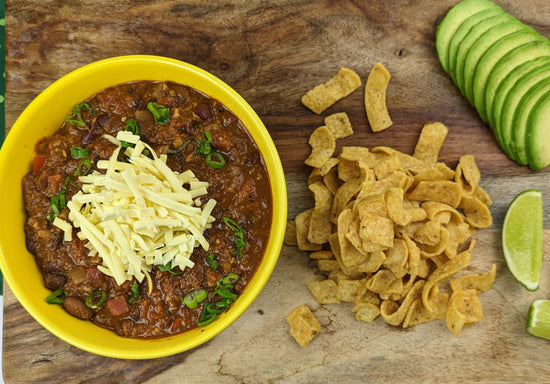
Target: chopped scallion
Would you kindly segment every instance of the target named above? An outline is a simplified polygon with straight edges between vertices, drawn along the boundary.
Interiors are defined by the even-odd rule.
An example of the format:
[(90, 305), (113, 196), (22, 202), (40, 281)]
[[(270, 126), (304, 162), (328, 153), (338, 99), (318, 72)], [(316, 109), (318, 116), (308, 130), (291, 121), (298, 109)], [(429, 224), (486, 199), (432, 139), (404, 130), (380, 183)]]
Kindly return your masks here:
[(207, 155), (205, 160), (208, 165), (214, 168), (218, 169), (222, 168), (225, 164), (225, 159), (221, 153), (213, 151), (214, 152), (211, 152)]
[(170, 119), (170, 109), (160, 104), (154, 103), (155, 102), (150, 102), (147, 104), (147, 108), (153, 115), (155, 122), (161, 125), (165, 125)]
[(88, 159), (84, 159), (79, 162), (79, 163), (76, 170), (76, 175), (79, 176), (84, 176), (91, 172), (92, 168), (92, 164), (90, 160)]
[[(139, 126), (136, 120), (132, 119), (128, 119), (126, 122), (125, 127), (125, 131), (128, 131), (135, 135), (139, 135)], [(125, 148), (131, 147), (135, 147), (135, 145), (131, 143), (125, 141), (121, 141), (121, 146)]]
[(232, 219), (224, 216), (223, 221), (228, 227), (233, 230), (233, 234), (235, 245), (235, 249), (234, 254), (239, 260), (243, 255), (243, 250), (245, 245), (244, 236), (244, 232), (242, 228)]
[(226, 285), (229, 284), (235, 284), (238, 280), (238, 275), (234, 273), (230, 273), (222, 279), (222, 284)]
[(89, 156), (89, 151), (87, 148), (79, 147), (71, 147), (70, 149), (71, 157), (75, 159), (80, 159), (85, 158)]
[(125, 127), (125, 131), (129, 131), (133, 133), (135, 135), (139, 135), (140, 132), (138, 123), (137, 122), (135, 119), (128, 119), (126, 122)]
[(214, 292), (213, 296), (220, 296), (221, 300), (213, 302), (206, 302), (198, 322), (198, 327), (203, 327), (211, 323), (217, 319), (218, 315), (224, 312), (239, 296), (234, 291), (234, 285), (238, 280), (238, 275), (231, 273), (223, 278), (218, 280), (216, 284), (217, 288)]
[(158, 266), (158, 269), (163, 272), (168, 272), (172, 274), (177, 276), (183, 274), (183, 271), (179, 270), (174, 270), (176, 269), (172, 267), (171, 262), (166, 263), (168, 264)]
[(88, 307), (92, 309), (99, 308), (106, 301), (106, 297), (107, 297), (106, 293), (102, 291), (94, 291), (87, 296), (85, 302)]
[(169, 149), (167, 150), (168, 154), (176, 154), (180, 152), (186, 148), (189, 144), (195, 140), (194, 137), (193, 139), (189, 139), (183, 143), (180, 147), (172, 149)]
[(51, 212), (47, 215), (47, 219), (52, 222), (66, 206), (66, 190), (60, 190), (58, 193), (50, 198), (50, 206)]
[(184, 297), (182, 299), (182, 303), (188, 307), (188, 308), (192, 309), (196, 308), (198, 304), (206, 299), (208, 295), (206, 290), (202, 288), (193, 291), (189, 293)]
[(132, 292), (132, 296), (128, 299), (128, 303), (130, 304), (134, 302), (139, 296), (140, 295), (139, 286), (138, 282), (135, 279), (130, 286), (131, 292)]
[(71, 114), (67, 116), (65, 120), (69, 123), (73, 125), (82, 127), (86, 127), (86, 123), (83, 120), (82, 116), (81, 115), (82, 111), (86, 111), (91, 109), (90, 105), (85, 102), (80, 103), (73, 106), (73, 110)]
[(206, 261), (207, 263), (213, 271), (215, 271), (217, 270), (219, 266), (217, 260), (216, 262), (216, 257), (214, 253), (210, 254), (206, 257)]
[(46, 302), (49, 304), (62, 304), (67, 296), (66, 292), (63, 289), (54, 290), (51, 294), (46, 297)]
[(202, 140), (199, 144), (199, 148), (196, 150), (197, 154), (206, 155), (210, 154), (212, 150), (211, 147), (212, 140), (212, 136), (210, 131), (207, 130), (203, 132), (202, 136)]

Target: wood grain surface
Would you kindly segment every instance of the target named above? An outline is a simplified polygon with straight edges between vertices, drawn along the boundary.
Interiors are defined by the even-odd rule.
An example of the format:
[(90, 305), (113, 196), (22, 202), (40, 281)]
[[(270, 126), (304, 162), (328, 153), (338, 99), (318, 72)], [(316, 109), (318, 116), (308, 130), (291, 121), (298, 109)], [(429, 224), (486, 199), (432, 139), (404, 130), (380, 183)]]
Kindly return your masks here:
[[(463, 382), (488, 383), (550, 383), (549, 342), (529, 335), (524, 330), (527, 307), (534, 298), (550, 298), (550, 233), (545, 229), (545, 257), (541, 288), (535, 293), (526, 292), (507, 272), (500, 247), (500, 229), (505, 209), (515, 194), (527, 188), (541, 188), (545, 199), (544, 228), (550, 228), (550, 174), (548, 170), (537, 172), (516, 165), (500, 151), (492, 135), (440, 67), (434, 50), (435, 27), (455, 0), (329, 0), (323, 1), (301, 0), (168, 1), (140, 0), (9, 0), (6, 11), (6, 126), (8, 130), (29, 102), (51, 83), (73, 69), (100, 59), (127, 54), (156, 54), (182, 60), (206, 69), (229, 84), (251, 104), (266, 125), (279, 151), (287, 180), (290, 219), (313, 204), (305, 183), (310, 169), (302, 163), (309, 153), (308, 137), (328, 113), (346, 111), (356, 132), (337, 145), (391, 146), (411, 154), (423, 123), (439, 120), (449, 127), (449, 134), (439, 156), (452, 167), (464, 153), (474, 154), (483, 176), (482, 185), (493, 198), (494, 227), (479, 231), (471, 271), (483, 271), (496, 262), (498, 273), (494, 288), (481, 296), (486, 320), (455, 337), (440, 320), (404, 331), (385, 325), (382, 320), (369, 324), (356, 322), (348, 305), (318, 305), (305, 285), (317, 276), (306, 255), (285, 245), (271, 279), (254, 304), (228, 329), (204, 345), (182, 354), (153, 360), (119, 360), (90, 354), (63, 342), (41, 327), (20, 305), (6, 285), (5, 290), (3, 368), (6, 383), (306, 383), (398, 383), (440, 383)], [(364, 109), (362, 88), (318, 116), (301, 106), (300, 97), (312, 87), (328, 79), (342, 67), (352, 68), (365, 80), (375, 62), (382, 62), (392, 74), (387, 100), (394, 126), (376, 135), (370, 131)], [(300, 348), (289, 335), (285, 319), (289, 312), (301, 303), (310, 305), (324, 328), (308, 347)], [(550, 37), (550, 5), (547, 0), (496, 0), (499, 5), (545, 35)]]

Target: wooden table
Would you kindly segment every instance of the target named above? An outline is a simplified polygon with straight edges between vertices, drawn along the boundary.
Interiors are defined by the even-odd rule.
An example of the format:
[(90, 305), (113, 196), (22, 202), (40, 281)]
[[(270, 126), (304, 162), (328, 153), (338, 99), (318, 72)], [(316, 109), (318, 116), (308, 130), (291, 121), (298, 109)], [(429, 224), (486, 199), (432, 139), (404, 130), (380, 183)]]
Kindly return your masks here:
[[(116, 382), (149, 383), (315, 383), (474, 382), (479, 383), (550, 382), (549, 342), (529, 335), (524, 330), (527, 307), (534, 298), (550, 298), (550, 238), (545, 230), (545, 256), (541, 286), (535, 294), (525, 291), (507, 272), (500, 249), (500, 230), (505, 209), (515, 194), (527, 188), (541, 188), (545, 199), (544, 227), (550, 227), (550, 175), (546, 170), (536, 173), (514, 164), (500, 151), (488, 129), (441, 69), (434, 48), (435, 27), (454, 1), (344, 0), (335, 1), (291, 0), (178, 1), (98, 0), (91, 1), (11, 0), (7, 2), (7, 30), (6, 127), (10, 127), (28, 103), (53, 81), (70, 71), (98, 59), (127, 54), (156, 54), (183, 60), (206, 69), (234, 87), (253, 106), (266, 125), (280, 153), (288, 184), (289, 219), (313, 204), (305, 183), (309, 168), (302, 163), (309, 152), (308, 137), (323, 120), (302, 106), (299, 98), (313, 86), (328, 79), (342, 67), (352, 68), (365, 80), (374, 63), (382, 61), (392, 74), (387, 100), (394, 126), (379, 134), (370, 133), (363, 106), (363, 93), (360, 89), (325, 113), (346, 111), (355, 129), (354, 136), (343, 140), (338, 145), (359, 144), (371, 147), (384, 144), (411, 153), (423, 123), (439, 120), (449, 127), (449, 134), (440, 155), (452, 167), (462, 154), (474, 153), (483, 176), (482, 185), (493, 198), (493, 227), (478, 232), (472, 270), (485, 270), (494, 262), (499, 268), (494, 288), (481, 296), (486, 320), (454, 337), (440, 320), (404, 331), (388, 326), (380, 319), (370, 324), (355, 321), (348, 305), (317, 305), (305, 284), (315, 278), (315, 271), (305, 254), (284, 245), (273, 276), (257, 300), (231, 327), (205, 345), (178, 355), (152, 360), (137, 361), (106, 358), (79, 350), (53, 336), (30, 317), (5, 287), (3, 375), (7, 383), (93, 383)], [(289, 335), (285, 316), (302, 302), (311, 306), (322, 325), (322, 331), (308, 347), (301, 349)], [(550, 6), (546, 0), (497, 0), (508, 11), (550, 37)]]

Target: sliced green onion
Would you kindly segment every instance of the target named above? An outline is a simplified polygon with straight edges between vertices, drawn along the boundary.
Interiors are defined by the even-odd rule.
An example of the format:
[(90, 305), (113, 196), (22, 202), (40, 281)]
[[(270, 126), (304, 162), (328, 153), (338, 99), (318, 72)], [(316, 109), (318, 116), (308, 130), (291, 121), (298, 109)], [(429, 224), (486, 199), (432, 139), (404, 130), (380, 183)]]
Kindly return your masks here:
[(211, 146), (212, 140), (212, 135), (210, 131), (207, 130), (202, 132), (202, 140), (199, 142), (197, 139), (198, 147), (195, 153), (206, 156), (205, 162), (210, 166), (217, 169), (222, 168), (225, 164), (225, 160), (222, 154), (218, 152), (213, 150)]
[(214, 253), (210, 254), (206, 257), (206, 261), (207, 263), (213, 271), (215, 271), (217, 270), (219, 266), (217, 260), (216, 262), (216, 257)]
[(172, 268), (171, 262), (166, 263), (168, 264), (158, 266), (158, 269), (163, 272), (168, 272), (172, 274), (177, 276), (183, 274), (183, 271), (179, 270), (179, 272)]
[(94, 291), (87, 296), (85, 302), (88, 307), (92, 309), (99, 308), (106, 301), (106, 297), (107, 297), (106, 293), (102, 291)]
[(77, 126), (86, 127), (86, 123), (83, 120), (81, 114), (82, 111), (90, 110), (90, 105), (85, 102), (82, 102), (82, 103), (74, 105), (72, 113), (65, 118), (66, 121), (71, 124)]
[(198, 327), (203, 327), (210, 324), (216, 320), (218, 316), (216, 315), (218, 314), (211, 313), (204, 311), (203, 312), (201, 315), (197, 324)]
[(214, 151), (209, 153), (206, 157), (205, 162), (210, 166), (214, 168), (218, 169), (222, 168), (225, 164), (225, 159), (221, 153)]
[(54, 290), (51, 294), (46, 297), (46, 302), (49, 304), (62, 304), (67, 296), (66, 292), (63, 289)]
[(72, 180), (70, 176), (66, 176), (64, 180), (64, 185), (63, 183), (64, 188), (68, 188), (66, 187), (70, 184), (72, 184), (79, 185), (73, 180)]
[(54, 218), (58, 216), (60, 212), (60, 209), (58, 205), (54, 202), (54, 198), (57, 196), (53, 196), (51, 199), (52, 201), (50, 204), (50, 210), (51, 208), (53, 215), (54, 213)]
[(199, 148), (196, 150), (197, 154), (206, 155), (210, 154), (212, 150), (211, 147), (212, 137), (211, 132), (207, 130), (203, 132), (202, 136), (202, 140), (199, 144)]
[(244, 236), (244, 232), (242, 228), (232, 219), (224, 216), (223, 221), (228, 227), (233, 230), (233, 234), (235, 245), (235, 249), (234, 254), (239, 260), (243, 255), (243, 250), (245, 245)]
[(147, 108), (153, 115), (155, 122), (161, 125), (167, 124), (170, 119), (170, 109), (160, 104), (154, 103), (155, 102), (150, 102), (147, 104)]
[(139, 286), (138, 282), (135, 279), (130, 286), (131, 292), (132, 292), (132, 296), (128, 299), (128, 303), (130, 304), (134, 302), (139, 296), (140, 295)]
[(229, 284), (235, 284), (238, 280), (239, 276), (237, 274), (233, 273), (230, 273), (222, 279), (222, 284), (226, 285)]
[(191, 138), (186, 141), (179, 147), (178, 148), (170, 149), (167, 150), (168, 154), (176, 154), (180, 152), (186, 148), (190, 143), (196, 140), (197, 139)]
[(79, 163), (76, 170), (76, 175), (79, 176), (84, 176), (90, 173), (92, 169), (92, 164), (90, 160), (88, 159), (84, 159), (79, 162)]
[[(128, 131), (135, 135), (139, 135), (139, 126), (136, 120), (132, 119), (128, 119), (126, 122), (125, 127), (125, 131)], [(125, 148), (131, 147), (135, 147), (135, 144), (124, 141), (121, 141), (121, 146)]]
[(66, 206), (66, 190), (61, 190), (55, 195), (50, 198), (51, 203), (50, 204), (51, 213), (48, 213), (47, 218), (49, 221), (53, 221)]
[(71, 157), (75, 159), (79, 159), (88, 157), (89, 155), (89, 151), (87, 148), (79, 147), (71, 147), (70, 149)]
[(188, 307), (188, 308), (192, 309), (196, 308), (198, 304), (206, 299), (208, 295), (206, 290), (201, 288), (193, 291), (189, 293), (184, 297), (182, 299), (182, 303)]
[(136, 120), (134, 119), (128, 119), (126, 122), (125, 127), (125, 131), (129, 131), (133, 133), (135, 135), (139, 135), (140, 129), (139, 131), (139, 126)]
[(220, 301), (216, 302), (210, 302), (205, 305), (205, 308), (209, 313), (218, 315), (219, 314), (223, 313), (227, 308), (228, 307), (226, 302), (224, 301)]
[(66, 207), (66, 190), (60, 190), (56, 195), (51, 197), (51, 200), (52, 204), (56, 205), (59, 209), (60, 210)]
[(228, 289), (219, 289), (215, 291), (218, 295), (224, 299), (229, 299), (232, 301), (236, 300), (238, 296), (234, 293), (232, 292)]
[(211, 323), (217, 319), (218, 315), (222, 313), (229, 308), (234, 301), (239, 297), (233, 290), (234, 288), (234, 283), (238, 281), (238, 275), (231, 273), (216, 282), (217, 289), (214, 292), (213, 296), (217, 295), (221, 297), (221, 300), (213, 302), (206, 302), (198, 322), (198, 327), (202, 327)]

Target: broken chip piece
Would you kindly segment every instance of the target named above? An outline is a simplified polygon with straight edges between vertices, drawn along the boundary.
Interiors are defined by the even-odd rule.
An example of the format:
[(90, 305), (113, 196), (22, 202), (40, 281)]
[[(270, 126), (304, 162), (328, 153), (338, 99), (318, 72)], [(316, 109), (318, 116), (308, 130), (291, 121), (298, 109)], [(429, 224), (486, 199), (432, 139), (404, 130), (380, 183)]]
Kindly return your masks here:
[(357, 89), (361, 84), (361, 79), (353, 70), (345, 68), (341, 68), (338, 73), (326, 82), (316, 86), (310, 90), (303, 96), (301, 100), (304, 105), (316, 114), (320, 114), (325, 110), (341, 99), (347, 96)]
[(343, 138), (349, 136), (353, 134), (353, 129), (350, 121), (348, 116), (344, 111), (339, 113), (335, 113), (328, 116), (324, 119), (325, 124), (329, 130), (333, 133), (334, 138), (337, 139)]
[(306, 164), (312, 167), (320, 168), (332, 158), (336, 145), (334, 137), (331, 131), (325, 126), (321, 126), (314, 130), (309, 139), (309, 143), (312, 149), (311, 153), (305, 161)]
[(458, 336), (463, 328), (464, 327), (483, 320), (484, 318), (482, 307), (476, 290), (460, 290), (453, 292), (449, 301), (446, 316), (446, 321), (448, 329), (456, 335)]
[(291, 312), (287, 317), (287, 321), (290, 326), (290, 333), (298, 343), (303, 347), (307, 346), (315, 337), (321, 329), (321, 325), (320, 324), (311, 311), (306, 305), (300, 305)]
[(374, 64), (374, 66), (368, 76), (365, 87), (365, 96), (364, 94), (366, 112), (369, 123), (373, 132), (379, 132), (388, 128), (393, 124), (388, 111), (386, 103), (386, 94), (388, 85), (391, 78), (390, 74), (386, 68), (380, 63)]

